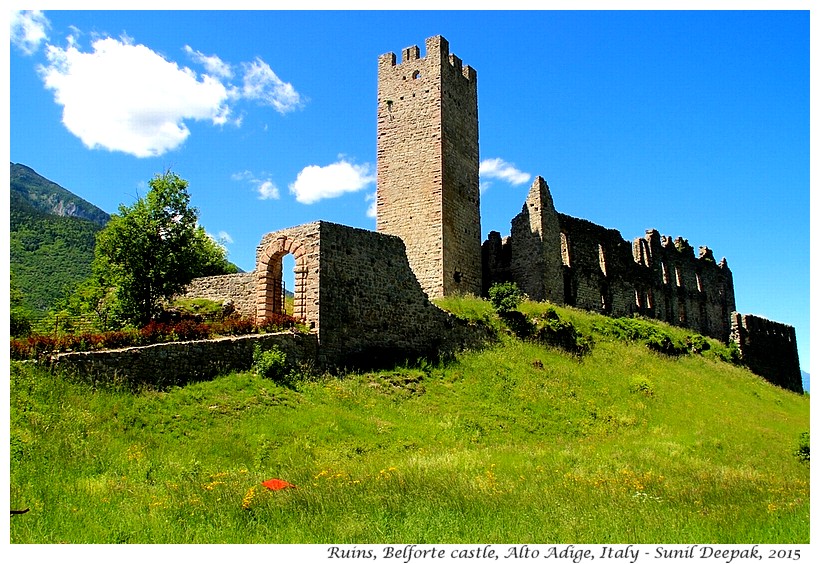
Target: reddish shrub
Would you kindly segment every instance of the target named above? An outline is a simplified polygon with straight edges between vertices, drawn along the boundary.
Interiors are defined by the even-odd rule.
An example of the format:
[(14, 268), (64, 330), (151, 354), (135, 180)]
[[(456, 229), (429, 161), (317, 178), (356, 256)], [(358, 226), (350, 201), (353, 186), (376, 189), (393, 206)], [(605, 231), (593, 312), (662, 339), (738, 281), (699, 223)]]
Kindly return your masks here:
[(253, 333), (256, 329), (255, 321), (247, 317), (235, 316), (230, 316), (220, 323), (213, 326), (214, 332), (225, 335), (243, 335)]
[(180, 340), (196, 340), (209, 338), (210, 329), (206, 324), (189, 319), (184, 319), (171, 327), (171, 332)]
[(293, 328), (297, 322), (296, 318), (286, 314), (274, 313), (266, 318), (264, 321), (258, 324), (259, 330), (263, 332), (273, 332)]
[(137, 340), (135, 335), (132, 333), (124, 331), (112, 331), (101, 334), (101, 341), (103, 348), (109, 348), (113, 349), (118, 348), (123, 348), (135, 345)]

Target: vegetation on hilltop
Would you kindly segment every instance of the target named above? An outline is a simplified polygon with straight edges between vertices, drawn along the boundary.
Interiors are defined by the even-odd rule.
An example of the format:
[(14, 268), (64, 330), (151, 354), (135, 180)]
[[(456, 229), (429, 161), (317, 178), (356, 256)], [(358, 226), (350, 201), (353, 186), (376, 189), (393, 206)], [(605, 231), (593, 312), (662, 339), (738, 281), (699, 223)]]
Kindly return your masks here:
[(113, 217), (23, 165), (11, 164), (10, 259), (18, 298), (13, 306), (14, 335), (24, 334), (24, 329), (50, 333), (72, 331), (76, 327), (102, 329), (119, 328), (127, 324), (144, 325), (159, 312), (158, 303), (195, 277), (237, 272), (238, 268), (227, 260), (225, 249), (196, 224), (198, 211), (188, 204), (187, 183), (170, 172), (153, 178), (151, 191), (132, 206), (121, 206), (118, 214)]
[[(12, 517), (9, 536), (14, 543), (722, 543), (809, 543), (809, 398), (776, 387), (738, 366), (701, 353), (662, 354), (642, 340), (648, 330), (612, 332), (603, 316), (526, 301), (517, 308), (534, 327), (556, 317), (594, 340), (582, 355), (531, 338), (519, 339), (484, 300), (448, 298), (448, 309), (466, 317), (479, 318), (499, 328), (499, 343), (483, 351), (465, 352), (446, 365), (424, 365), (331, 377), (302, 370), (268, 378), (261, 375), (285, 362), (280, 358), (257, 358), (257, 370), (229, 374), (211, 381), (170, 389), (125, 390), (113, 384), (93, 388), (27, 364), (11, 365), (11, 507), (30, 512)], [(297, 486), (272, 492), (261, 483), (275, 477)], [(653, 324), (674, 342), (688, 342), (674, 328)]]

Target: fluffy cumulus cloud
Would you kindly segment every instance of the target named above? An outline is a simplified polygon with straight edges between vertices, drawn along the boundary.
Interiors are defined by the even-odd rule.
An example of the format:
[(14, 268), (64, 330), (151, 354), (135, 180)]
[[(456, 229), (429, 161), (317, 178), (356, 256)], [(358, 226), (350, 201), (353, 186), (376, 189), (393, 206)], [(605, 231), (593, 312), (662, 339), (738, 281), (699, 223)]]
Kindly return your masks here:
[(47, 89), (54, 90), (55, 101), (63, 107), (63, 124), (89, 148), (100, 148), (132, 154), (138, 157), (158, 156), (181, 145), (190, 134), (185, 119), (221, 121), (229, 110), (225, 105), (230, 93), (223, 84), (208, 75), (198, 78), (194, 72), (169, 61), (145, 46), (111, 38), (103, 38), (93, 42), (91, 52), (83, 52), (71, 44), (66, 48), (47, 46), (48, 64), (38, 68)]
[(315, 165), (307, 166), (299, 172), (294, 183), (289, 185), (289, 191), (295, 195), (297, 201), (304, 204), (311, 204), (327, 198), (334, 198), (350, 192), (355, 192), (363, 189), (377, 180), (369, 165), (356, 165), (342, 159), (337, 162), (323, 167)]
[(519, 185), (527, 183), (531, 178), (530, 174), (518, 170), (514, 165), (499, 158), (486, 159), (481, 162), (479, 167), (480, 185), (481, 190), (484, 191), (490, 184), (489, 179), (496, 179), (501, 180), (513, 185)]
[[(291, 84), (282, 81), (264, 61), (258, 58), (252, 62), (233, 66), (216, 55), (207, 55), (187, 45), (182, 50), (205, 71), (199, 74), (126, 37), (119, 38), (101, 37), (92, 42), (89, 49), (83, 50), (74, 37), (68, 37), (65, 48), (46, 44), (46, 63), (37, 68), (47, 89), (53, 91), (55, 102), (63, 107), (63, 124), (88, 147), (124, 152), (138, 157), (158, 156), (179, 147), (190, 136), (189, 121), (204, 120), (218, 126), (229, 124), (241, 126), (241, 117), (234, 117), (237, 105), (243, 100), (249, 100), (272, 108), (283, 114), (302, 106), (303, 99)], [(40, 12), (22, 12), (12, 16), (12, 42), (25, 52), (34, 52), (47, 38), (48, 21)], [(264, 187), (266, 197), (279, 197), (273, 185)]]

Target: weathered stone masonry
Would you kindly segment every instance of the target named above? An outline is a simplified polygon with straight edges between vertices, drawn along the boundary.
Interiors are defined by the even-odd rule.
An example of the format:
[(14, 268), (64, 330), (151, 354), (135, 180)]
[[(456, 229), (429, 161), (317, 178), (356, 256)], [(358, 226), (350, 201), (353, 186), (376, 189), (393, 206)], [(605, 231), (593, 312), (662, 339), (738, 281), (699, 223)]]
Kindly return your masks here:
[(405, 243), (410, 264), (425, 292), (432, 298), (459, 293), (479, 293), (481, 289), (481, 238), (479, 205), (477, 80), (475, 71), (450, 52), (448, 42), (441, 36), (426, 39), (426, 56), (421, 58), (418, 46), (403, 49), (401, 63), (397, 65), (395, 53), (382, 54), (378, 63), (377, 157), (377, 232), (398, 235)]

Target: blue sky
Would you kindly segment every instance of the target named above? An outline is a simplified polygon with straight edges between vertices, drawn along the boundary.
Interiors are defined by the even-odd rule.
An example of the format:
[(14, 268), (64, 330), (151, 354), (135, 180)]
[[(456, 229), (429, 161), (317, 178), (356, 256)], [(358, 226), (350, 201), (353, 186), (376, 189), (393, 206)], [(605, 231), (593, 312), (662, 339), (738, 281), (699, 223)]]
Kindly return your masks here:
[(111, 213), (146, 192), (149, 178), (169, 168), (187, 180), (203, 226), (226, 245), (230, 259), (244, 270), (253, 270), (256, 246), (265, 232), (320, 219), (374, 230), (377, 57), (419, 44), (432, 35), (444, 35), (456, 55), (478, 72), (482, 232), (509, 233), (510, 219), (520, 211), (530, 183), (537, 174), (547, 179), (558, 211), (619, 230), (628, 241), (650, 229), (712, 248), (717, 259), (725, 256), (733, 272), (738, 310), (795, 325), (803, 369), (809, 370), (809, 243), (810, 37), (808, 12), (599, 12), (472, 12), (45, 11), (12, 16), (10, 51), (10, 161), (24, 164)]

